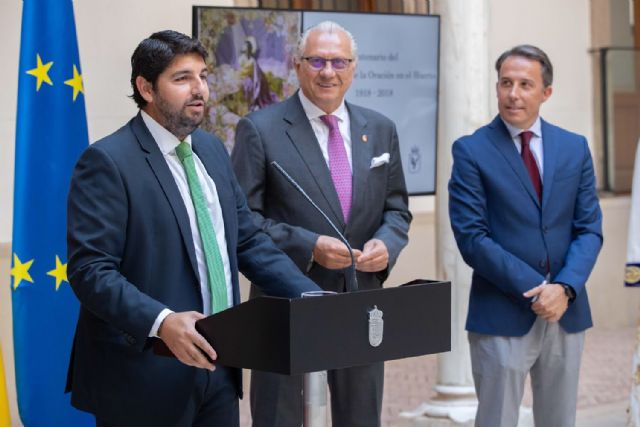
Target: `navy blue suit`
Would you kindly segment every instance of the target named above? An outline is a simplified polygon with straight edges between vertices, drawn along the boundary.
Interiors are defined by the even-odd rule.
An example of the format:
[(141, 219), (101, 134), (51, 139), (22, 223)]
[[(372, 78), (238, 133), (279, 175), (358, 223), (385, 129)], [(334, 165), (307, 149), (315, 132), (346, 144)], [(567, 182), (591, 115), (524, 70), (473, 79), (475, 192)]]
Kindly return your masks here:
[(570, 333), (584, 330), (592, 326), (592, 322), (585, 283), (592, 269), (602, 244), (601, 213), (596, 193), (592, 161), (586, 139), (541, 120), (544, 159), (542, 203), (538, 199), (525, 166), (504, 123), (498, 115), (490, 124), (455, 142), (452, 149), (454, 161), (449, 188), (449, 206), (451, 223), (459, 249), (466, 263), (473, 268), (473, 274), (466, 330), (483, 334), (505, 336), (524, 336), (530, 329), (537, 317), (523, 293), (542, 283), (549, 271), (550, 282), (568, 284), (576, 291), (576, 297), (560, 320), (563, 329)]
[[(97, 418), (119, 426), (173, 426), (181, 416), (193, 387), (196, 370), (174, 359), (154, 355), (148, 345), (153, 341), (147, 337), (158, 314), (165, 308), (178, 312), (192, 310), (202, 312), (202, 301), (194, 246), (187, 212), (177, 186), (162, 154), (139, 114), (118, 131), (88, 147), (79, 161), (73, 175), (68, 204), (68, 279), (81, 304), (69, 374), (73, 406), (96, 414)], [(286, 297), (299, 296), (301, 292), (319, 288), (302, 275), (290, 259), (277, 249), (269, 237), (254, 225), (242, 191), (236, 181), (226, 152), (221, 142), (202, 130), (192, 133), (192, 146), (216, 185), (223, 216), (232, 280), (234, 304), (239, 304), (238, 269), (253, 282), (262, 285), (267, 294)]]

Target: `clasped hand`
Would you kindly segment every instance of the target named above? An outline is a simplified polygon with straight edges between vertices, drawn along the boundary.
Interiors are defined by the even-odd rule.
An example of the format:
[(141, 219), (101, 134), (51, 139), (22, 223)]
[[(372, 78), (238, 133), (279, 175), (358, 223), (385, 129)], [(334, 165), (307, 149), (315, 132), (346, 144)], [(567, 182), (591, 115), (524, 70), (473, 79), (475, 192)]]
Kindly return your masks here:
[(558, 322), (567, 309), (569, 300), (562, 285), (553, 283), (550, 284), (544, 283), (531, 289), (522, 295), (527, 298), (537, 297), (531, 306), (532, 310), (539, 316), (550, 322)]
[[(328, 269), (340, 269), (349, 267), (352, 263), (351, 257), (345, 244), (341, 241), (333, 237), (322, 235), (318, 239), (313, 250), (314, 261), (319, 264)], [(361, 250), (357, 249), (353, 249), (353, 256), (356, 263), (356, 270), (364, 272), (377, 272), (383, 270), (387, 267), (389, 259), (388, 251), (383, 241), (379, 239), (372, 239), (367, 241)]]

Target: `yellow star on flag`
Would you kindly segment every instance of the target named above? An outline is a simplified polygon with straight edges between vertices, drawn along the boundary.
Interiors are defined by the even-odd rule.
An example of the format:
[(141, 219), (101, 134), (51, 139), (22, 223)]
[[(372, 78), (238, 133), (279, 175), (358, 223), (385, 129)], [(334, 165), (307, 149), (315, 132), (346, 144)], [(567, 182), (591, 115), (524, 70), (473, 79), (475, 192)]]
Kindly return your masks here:
[(14, 279), (14, 291), (18, 287), (21, 281), (24, 280), (33, 283), (33, 280), (30, 275), (28, 271), (34, 261), (33, 259), (23, 264), (14, 252), (14, 267), (11, 269), (10, 274)]
[(71, 86), (73, 89), (73, 101), (75, 101), (79, 92), (84, 94), (83, 87), (82, 75), (78, 73), (75, 63), (73, 66), (73, 78), (68, 80), (64, 81), (64, 84)]
[(68, 284), (67, 271), (67, 264), (62, 264), (58, 256), (56, 254), (56, 268), (46, 273), (48, 275), (56, 278), (56, 291), (58, 290), (62, 281), (66, 281)]
[(49, 62), (44, 65), (40, 57), (37, 53), (37, 67), (33, 69), (26, 71), (26, 73), (33, 76), (37, 78), (37, 87), (36, 89), (38, 92), (43, 82), (53, 86), (53, 84), (48, 74), (49, 70), (53, 64), (53, 62)]

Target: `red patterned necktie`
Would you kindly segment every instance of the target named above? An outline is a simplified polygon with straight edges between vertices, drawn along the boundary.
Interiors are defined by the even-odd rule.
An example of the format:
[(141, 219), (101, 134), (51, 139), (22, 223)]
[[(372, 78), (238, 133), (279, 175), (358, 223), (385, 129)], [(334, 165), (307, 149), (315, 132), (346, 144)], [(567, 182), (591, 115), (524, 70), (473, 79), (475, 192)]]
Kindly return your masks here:
[(534, 188), (538, 196), (538, 199), (541, 200), (542, 194), (542, 184), (539, 170), (532, 152), (530, 149), (530, 142), (533, 135), (532, 131), (525, 131), (520, 133), (521, 145), (521, 154), (523, 161), (531, 179)]
[(348, 220), (352, 201), (352, 175), (343, 139), (338, 126), (338, 120), (336, 116), (332, 115), (325, 115), (320, 117), (324, 124), (328, 126), (329, 130), (328, 145), (329, 167), (333, 183), (339, 199), (345, 223)]

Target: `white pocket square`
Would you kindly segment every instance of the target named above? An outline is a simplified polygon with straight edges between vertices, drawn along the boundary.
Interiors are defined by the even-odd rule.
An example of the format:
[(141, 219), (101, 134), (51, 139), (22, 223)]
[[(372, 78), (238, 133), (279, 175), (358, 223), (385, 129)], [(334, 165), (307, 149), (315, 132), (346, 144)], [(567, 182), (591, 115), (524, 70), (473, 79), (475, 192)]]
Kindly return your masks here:
[(372, 158), (370, 168), (373, 168), (378, 167), (384, 164), (389, 163), (390, 156), (391, 155), (387, 152), (377, 157)]

